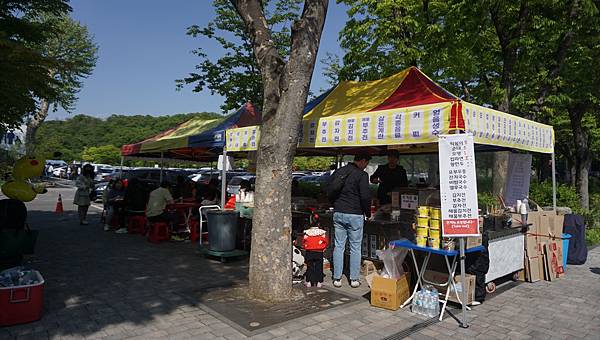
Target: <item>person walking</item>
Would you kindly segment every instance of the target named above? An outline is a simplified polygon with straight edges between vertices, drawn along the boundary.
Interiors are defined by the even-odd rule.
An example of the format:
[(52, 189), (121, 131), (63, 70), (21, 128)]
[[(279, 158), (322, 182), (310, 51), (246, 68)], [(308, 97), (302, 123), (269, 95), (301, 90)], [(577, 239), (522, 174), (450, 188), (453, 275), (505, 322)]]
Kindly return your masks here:
[(92, 165), (87, 164), (83, 167), (81, 175), (77, 179), (75, 184), (77, 188), (74, 199), (74, 204), (78, 206), (78, 213), (79, 217), (80, 225), (88, 225), (87, 218), (87, 214), (89, 207), (91, 203), (91, 194), (94, 189), (94, 173)]
[(333, 202), (334, 208), (333, 222), (335, 239), (334, 243), (333, 262), (334, 267), (333, 278), (333, 285), (341, 288), (341, 279), (344, 267), (344, 253), (347, 239), (350, 247), (349, 279), (351, 287), (356, 288), (360, 286), (360, 279), (361, 250), (364, 220), (371, 217), (371, 192), (368, 174), (364, 171), (372, 157), (366, 154), (354, 156), (354, 161), (334, 172), (327, 189), (328, 198)]

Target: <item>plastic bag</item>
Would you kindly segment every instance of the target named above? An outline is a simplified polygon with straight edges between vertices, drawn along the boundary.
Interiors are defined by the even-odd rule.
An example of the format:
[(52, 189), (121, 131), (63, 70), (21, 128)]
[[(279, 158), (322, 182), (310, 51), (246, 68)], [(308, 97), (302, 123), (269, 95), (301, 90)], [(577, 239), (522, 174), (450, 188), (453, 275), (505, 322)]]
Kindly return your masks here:
[(404, 260), (408, 253), (408, 249), (404, 248), (396, 248), (392, 249), (388, 248), (383, 250), (377, 250), (376, 253), (378, 257), (384, 264), (384, 268), (380, 276), (387, 277), (396, 279), (401, 278), (404, 272), (402, 265)]

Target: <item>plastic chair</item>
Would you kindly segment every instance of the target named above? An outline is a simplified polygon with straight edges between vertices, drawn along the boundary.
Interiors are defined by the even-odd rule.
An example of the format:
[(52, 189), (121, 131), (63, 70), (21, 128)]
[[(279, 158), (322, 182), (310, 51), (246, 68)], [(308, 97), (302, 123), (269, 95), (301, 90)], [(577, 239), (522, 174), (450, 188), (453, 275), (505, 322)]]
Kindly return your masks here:
[(135, 215), (133, 216), (128, 216), (128, 221), (127, 225), (128, 233), (133, 234), (142, 234), (142, 235), (146, 233), (147, 220), (145, 215)]
[(158, 222), (150, 222), (150, 226), (148, 236), (148, 241), (152, 243), (158, 243), (162, 241), (170, 240), (169, 226), (166, 222), (160, 221)]

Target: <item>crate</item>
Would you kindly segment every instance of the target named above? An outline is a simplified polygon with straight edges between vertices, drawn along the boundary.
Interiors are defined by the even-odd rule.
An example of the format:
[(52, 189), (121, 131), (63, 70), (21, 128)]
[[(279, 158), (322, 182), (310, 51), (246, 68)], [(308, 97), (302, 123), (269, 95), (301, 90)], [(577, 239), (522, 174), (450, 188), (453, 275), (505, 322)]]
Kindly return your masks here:
[(43, 311), (43, 300), (44, 280), (40, 273), (35, 271), (39, 282), (35, 284), (15, 287), (0, 287), (0, 327), (31, 322), (41, 319)]

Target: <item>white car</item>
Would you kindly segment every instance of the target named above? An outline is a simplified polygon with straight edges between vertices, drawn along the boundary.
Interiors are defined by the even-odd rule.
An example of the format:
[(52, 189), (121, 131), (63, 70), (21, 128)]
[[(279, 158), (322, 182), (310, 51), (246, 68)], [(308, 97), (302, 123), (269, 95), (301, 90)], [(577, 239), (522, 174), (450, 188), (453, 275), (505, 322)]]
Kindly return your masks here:
[(52, 175), (55, 177), (63, 178), (66, 177), (67, 171), (67, 167), (57, 167), (59, 168), (54, 168), (52, 172)]

